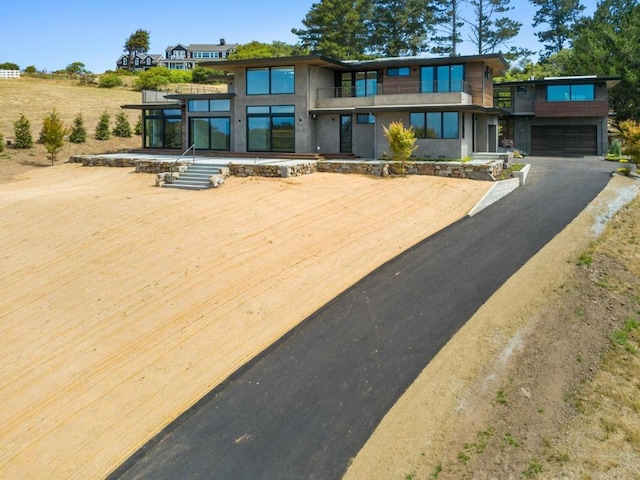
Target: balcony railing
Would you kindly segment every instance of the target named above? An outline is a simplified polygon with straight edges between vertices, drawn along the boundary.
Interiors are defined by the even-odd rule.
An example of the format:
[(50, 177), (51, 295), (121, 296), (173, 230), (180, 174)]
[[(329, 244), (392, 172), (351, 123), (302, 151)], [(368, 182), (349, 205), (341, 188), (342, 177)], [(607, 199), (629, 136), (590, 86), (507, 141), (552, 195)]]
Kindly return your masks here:
[(418, 94), (441, 93), (466, 93), (471, 95), (471, 85), (465, 81), (459, 80), (460, 81), (437, 82), (406, 82), (390, 84), (377, 84), (373, 86), (369, 84), (366, 88), (358, 86), (326, 88), (322, 88), (318, 89), (318, 99), (339, 98), (363, 97), (382, 95)]

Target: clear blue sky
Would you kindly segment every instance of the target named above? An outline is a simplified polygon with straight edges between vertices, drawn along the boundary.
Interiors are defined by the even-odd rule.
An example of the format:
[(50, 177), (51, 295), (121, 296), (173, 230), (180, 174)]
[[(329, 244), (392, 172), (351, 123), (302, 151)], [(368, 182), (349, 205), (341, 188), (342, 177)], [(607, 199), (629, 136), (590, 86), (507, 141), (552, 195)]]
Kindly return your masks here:
[[(84, 63), (87, 69), (95, 73), (115, 68), (115, 62), (123, 52), (123, 46), (129, 35), (140, 28), (150, 32), (150, 53), (164, 53), (165, 47), (178, 44), (218, 43), (222, 37), (229, 43), (247, 43), (253, 40), (268, 43), (277, 40), (292, 44), (297, 43), (297, 37), (291, 33), (291, 28), (302, 28), (302, 21), (314, 2), (313, 0), (237, 0), (233, 1), (195, 0), (172, 1), (164, 0), (108, 0), (104, 1), (68, 0), (0, 0), (2, 19), (0, 38), (3, 49), (0, 61), (17, 63), (22, 69), (32, 64), (39, 70), (51, 71), (61, 69), (76, 61)], [(523, 23), (521, 33), (513, 43), (537, 51), (541, 49), (531, 27), (531, 19), (535, 11), (527, 0), (512, 0), (511, 17)], [(461, 46), (461, 54), (474, 54), (473, 49), (465, 34), (465, 41)], [(592, 15), (597, 0), (581, 0), (587, 8), (584, 13)]]

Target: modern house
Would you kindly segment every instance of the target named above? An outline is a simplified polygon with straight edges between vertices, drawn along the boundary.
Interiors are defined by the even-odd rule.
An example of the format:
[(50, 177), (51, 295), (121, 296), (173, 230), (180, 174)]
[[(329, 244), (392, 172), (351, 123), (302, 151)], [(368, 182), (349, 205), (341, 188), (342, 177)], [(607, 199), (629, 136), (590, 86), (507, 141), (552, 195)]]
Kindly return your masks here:
[(154, 67), (164, 67), (177, 70), (191, 70), (198, 64), (202, 62), (208, 62), (220, 60), (225, 60), (236, 48), (238, 44), (227, 44), (225, 39), (220, 39), (220, 44), (193, 44), (186, 46), (179, 44), (167, 47), (164, 55), (156, 54), (143, 54), (135, 53), (131, 61), (127, 54), (122, 55), (116, 62), (116, 69), (129, 69), (129, 62), (134, 61), (133, 70), (147, 70)]
[(558, 77), (535, 80), (499, 83), (494, 88), (494, 106), (504, 110), (505, 114), (501, 120), (501, 142), (505, 145), (513, 145), (520, 150), (531, 154), (544, 156), (553, 155), (563, 156), (572, 155), (602, 155), (608, 150), (608, 138), (607, 129), (609, 114), (608, 91), (620, 82), (620, 77), (573, 76), (575, 77)]
[(477, 152), (494, 152), (498, 150), (498, 122), (503, 110), (494, 106), (494, 77), (502, 76), (508, 65), (500, 54), (439, 58), (410, 57), (355, 61), (342, 61), (318, 55), (276, 58), (206, 62), (200, 63), (227, 72), (228, 92), (215, 94), (168, 94), (164, 102), (124, 106), (143, 110), (143, 147), (149, 149), (186, 149), (193, 145), (199, 151), (251, 154), (350, 154), (365, 158), (378, 158), (389, 150), (382, 128), (395, 120), (414, 128), (418, 137), (417, 157), (459, 159)]

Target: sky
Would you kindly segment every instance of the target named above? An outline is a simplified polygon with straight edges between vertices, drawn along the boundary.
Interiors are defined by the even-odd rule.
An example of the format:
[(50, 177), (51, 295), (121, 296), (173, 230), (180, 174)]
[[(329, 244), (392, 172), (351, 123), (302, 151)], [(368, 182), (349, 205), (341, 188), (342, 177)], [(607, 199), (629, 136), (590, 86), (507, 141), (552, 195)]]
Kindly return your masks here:
[[(266, 43), (280, 41), (291, 44), (297, 43), (298, 38), (290, 32), (292, 28), (303, 28), (302, 21), (313, 5), (314, 0), (237, 0), (233, 1), (207, 0), (183, 0), (178, 2), (165, 0), (109, 0), (105, 1), (67, 0), (0, 0), (0, 10), (2, 17), (0, 40), (4, 46), (0, 61), (16, 63), (23, 69), (33, 64), (39, 72), (61, 70), (73, 62), (82, 62), (89, 71), (97, 73), (115, 69), (115, 63), (122, 53), (124, 44), (131, 34), (140, 28), (150, 33), (150, 53), (164, 54), (165, 48), (177, 44), (217, 44), (223, 37), (227, 43), (247, 43), (255, 40)], [(513, 10), (508, 13), (511, 18), (523, 23), (520, 34), (512, 43), (538, 52), (542, 49), (530, 24), (535, 11), (527, 0), (511, 0)], [(473, 47), (464, 33), (464, 41), (460, 46), (460, 54), (474, 55)], [(596, 0), (582, 0), (586, 15), (592, 15), (596, 5)]]

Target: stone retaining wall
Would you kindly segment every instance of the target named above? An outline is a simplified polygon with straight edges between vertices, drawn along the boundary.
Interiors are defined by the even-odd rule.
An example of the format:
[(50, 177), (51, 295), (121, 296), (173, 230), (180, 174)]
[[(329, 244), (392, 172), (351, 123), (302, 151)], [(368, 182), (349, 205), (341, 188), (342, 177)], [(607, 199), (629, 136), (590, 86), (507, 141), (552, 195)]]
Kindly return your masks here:
[(230, 174), (234, 176), (244, 177), (253, 176), (286, 178), (310, 174), (317, 172), (316, 162), (304, 162), (292, 164), (241, 164), (229, 163)]
[[(495, 181), (502, 171), (503, 163), (500, 159), (484, 163), (456, 162), (430, 162), (426, 161), (406, 163), (406, 175), (425, 175)], [(379, 176), (396, 175), (401, 173), (399, 162), (380, 162), (376, 161), (360, 162), (320, 161), (317, 165), (317, 171), (331, 173), (353, 173)]]
[(77, 155), (69, 158), (69, 163), (80, 163), (84, 166), (96, 167), (97, 166), (124, 168), (135, 168), (136, 173), (147, 173), (156, 174), (166, 172), (170, 172), (171, 170), (178, 171), (180, 167), (191, 163), (187, 161), (174, 162), (174, 161), (160, 161), (143, 160), (125, 157), (109, 157), (89, 155)]

